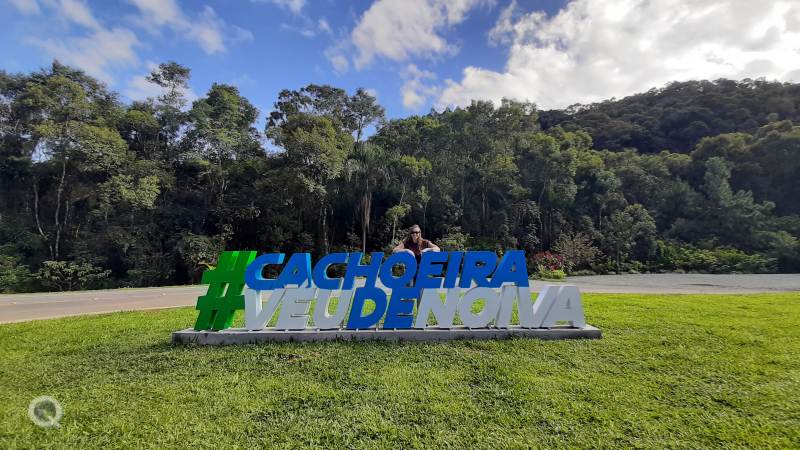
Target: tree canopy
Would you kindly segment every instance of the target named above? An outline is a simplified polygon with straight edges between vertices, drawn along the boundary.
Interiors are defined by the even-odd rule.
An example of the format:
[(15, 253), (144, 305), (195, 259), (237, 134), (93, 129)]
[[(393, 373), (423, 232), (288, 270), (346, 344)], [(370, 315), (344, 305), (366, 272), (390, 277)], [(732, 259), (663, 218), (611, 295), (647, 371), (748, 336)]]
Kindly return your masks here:
[(633, 270), (800, 271), (800, 116), (800, 84), (724, 80), (675, 83), (639, 95), (556, 111), (540, 111), (534, 104), (505, 100), (498, 105), (478, 100), (466, 107), (389, 120), (374, 96), (361, 88), (352, 93), (325, 84), (280, 91), (261, 131), (256, 125), (260, 111), (233, 86), (216, 83), (190, 105), (185, 96), (191, 70), (173, 61), (159, 65), (147, 79), (164, 91), (159, 97), (127, 104), (97, 80), (57, 62), (45, 70), (24, 74), (0, 73), (0, 291), (194, 283), (222, 249), (295, 252), (368, 251), (390, 249), (413, 223), (422, 226), (425, 235), (447, 249), (526, 249), (534, 264), (536, 253), (555, 252), (569, 271), (619, 272)]

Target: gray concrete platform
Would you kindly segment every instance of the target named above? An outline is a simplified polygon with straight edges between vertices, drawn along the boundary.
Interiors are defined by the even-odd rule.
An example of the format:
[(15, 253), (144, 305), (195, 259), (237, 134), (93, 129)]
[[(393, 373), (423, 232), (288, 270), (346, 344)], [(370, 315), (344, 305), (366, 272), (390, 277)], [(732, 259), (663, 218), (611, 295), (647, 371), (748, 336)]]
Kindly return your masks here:
[(172, 343), (179, 344), (218, 345), (253, 344), (267, 342), (302, 342), (342, 340), (350, 341), (443, 341), (461, 339), (508, 339), (514, 337), (550, 340), (569, 339), (601, 339), (601, 329), (588, 325), (582, 328), (559, 327), (548, 329), (529, 329), (518, 327), (511, 327), (507, 329), (490, 328), (486, 329), (469, 329), (462, 327), (456, 327), (448, 330), (435, 328), (391, 330), (378, 329), (358, 330), (309, 330), (287, 331), (268, 329), (253, 331), (237, 328), (233, 328), (221, 331), (196, 331), (190, 328), (172, 333)]

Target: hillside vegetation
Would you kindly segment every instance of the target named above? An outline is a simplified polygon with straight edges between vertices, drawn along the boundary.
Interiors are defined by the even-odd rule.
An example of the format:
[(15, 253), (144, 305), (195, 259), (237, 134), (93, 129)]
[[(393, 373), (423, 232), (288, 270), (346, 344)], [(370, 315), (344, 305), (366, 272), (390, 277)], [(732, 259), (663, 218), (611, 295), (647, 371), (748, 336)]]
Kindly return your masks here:
[(363, 89), (351, 94), (336, 87), (315, 85), (279, 92), (262, 131), (255, 126), (259, 112), (233, 85), (213, 84), (206, 94), (189, 104), (183, 94), (191, 71), (173, 62), (160, 65), (148, 78), (164, 91), (158, 98), (125, 104), (102, 84), (81, 72), (55, 63), (48, 69), (26, 74), (0, 74), (0, 291), (65, 290), (93, 287), (142, 286), (196, 282), (221, 249), (325, 253), (332, 251), (381, 251), (404, 237), (407, 226), (418, 222), (426, 235), (447, 250), (522, 248), (530, 255), (530, 271), (546, 273), (678, 270), (759, 272), (800, 270), (800, 129), (797, 125), (800, 85), (751, 80), (677, 83), (631, 97), (557, 111), (539, 111), (534, 104), (504, 101), (499, 105), (478, 101), (467, 107), (386, 121), (383, 108)]

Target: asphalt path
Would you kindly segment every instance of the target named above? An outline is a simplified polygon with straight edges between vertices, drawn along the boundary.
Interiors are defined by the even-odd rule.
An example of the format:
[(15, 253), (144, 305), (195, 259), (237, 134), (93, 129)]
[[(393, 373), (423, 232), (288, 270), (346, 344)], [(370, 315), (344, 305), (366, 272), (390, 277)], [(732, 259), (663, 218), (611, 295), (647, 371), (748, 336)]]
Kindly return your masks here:
[[(97, 314), (121, 311), (157, 309), (195, 305), (197, 297), (205, 293), (206, 286), (178, 286), (149, 288), (104, 290), (58, 293), (43, 293), (0, 295), (0, 323), (18, 322), (41, 319), (90, 314)], [(704, 293), (711, 294), (734, 293), (781, 292), (796, 291), (800, 300), (800, 274), (730, 275), (684, 274), (642, 274), (638, 275), (614, 275), (575, 277), (568, 278), (564, 283), (577, 285), (582, 292), (615, 293), (656, 293), (675, 294)], [(538, 290), (543, 284), (561, 284), (563, 283), (532, 281), (532, 290)]]

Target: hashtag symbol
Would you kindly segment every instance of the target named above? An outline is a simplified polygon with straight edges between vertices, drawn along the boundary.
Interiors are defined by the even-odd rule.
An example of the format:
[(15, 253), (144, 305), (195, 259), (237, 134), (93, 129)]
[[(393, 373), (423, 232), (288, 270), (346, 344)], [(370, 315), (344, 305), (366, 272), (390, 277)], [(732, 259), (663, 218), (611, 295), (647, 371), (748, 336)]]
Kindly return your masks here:
[(198, 297), (196, 309), (200, 311), (194, 327), (195, 330), (223, 330), (232, 326), (235, 312), (244, 309), (244, 300), (243, 291), (245, 283), (244, 276), (247, 267), (256, 257), (257, 251), (226, 251), (220, 253), (217, 268), (205, 271), (202, 276), (202, 283), (209, 285), (206, 295)]

